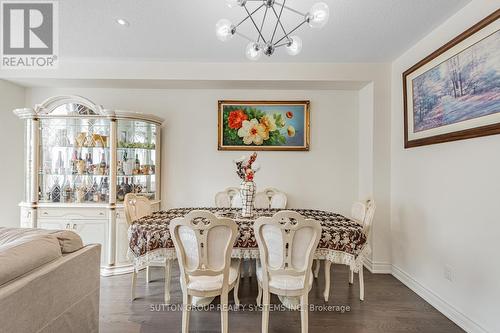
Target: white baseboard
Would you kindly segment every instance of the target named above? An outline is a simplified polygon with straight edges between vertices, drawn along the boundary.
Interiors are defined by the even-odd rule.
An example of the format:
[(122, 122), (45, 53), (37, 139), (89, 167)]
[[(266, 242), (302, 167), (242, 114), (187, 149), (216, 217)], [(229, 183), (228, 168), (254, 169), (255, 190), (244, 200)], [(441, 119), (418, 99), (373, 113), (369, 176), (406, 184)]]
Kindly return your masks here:
[(392, 265), (392, 275), (434, 307), (440, 312), (468, 333), (488, 333), (488, 331), (447, 302), (438, 295), (428, 288), (424, 286), (414, 279), (407, 273), (395, 265)]
[(392, 266), (390, 263), (380, 262), (374, 262), (369, 258), (364, 257), (364, 265), (371, 273), (378, 274), (391, 274), (392, 272)]

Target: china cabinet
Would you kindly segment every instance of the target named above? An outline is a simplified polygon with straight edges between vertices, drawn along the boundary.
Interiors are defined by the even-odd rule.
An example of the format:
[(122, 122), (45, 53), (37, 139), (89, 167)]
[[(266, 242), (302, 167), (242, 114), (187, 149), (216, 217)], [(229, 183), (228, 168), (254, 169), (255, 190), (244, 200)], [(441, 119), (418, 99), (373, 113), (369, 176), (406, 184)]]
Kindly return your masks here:
[(79, 234), (85, 243), (102, 243), (101, 264), (101, 275), (112, 275), (132, 271), (132, 267), (127, 258), (128, 242), (127, 231), (128, 227), (123, 209), (123, 198), (128, 193), (137, 193), (145, 196), (153, 202), (153, 210), (159, 210), (161, 189), (160, 174), (160, 135), (163, 119), (153, 115), (105, 109), (89, 100), (79, 96), (55, 96), (32, 108), (15, 109), (14, 113), (25, 122), (25, 174), (24, 199), (21, 203), (21, 227), (73, 230)]

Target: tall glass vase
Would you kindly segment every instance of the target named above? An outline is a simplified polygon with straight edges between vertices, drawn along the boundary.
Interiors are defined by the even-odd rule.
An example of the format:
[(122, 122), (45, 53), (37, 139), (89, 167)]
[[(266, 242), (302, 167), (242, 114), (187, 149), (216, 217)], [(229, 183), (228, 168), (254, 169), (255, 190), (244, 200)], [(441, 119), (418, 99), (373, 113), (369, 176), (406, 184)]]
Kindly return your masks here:
[(256, 187), (255, 183), (252, 181), (243, 181), (240, 186), (240, 192), (242, 199), (242, 216), (245, 217), (251, 217), (253, 214), (254, 203), (255, 199)]

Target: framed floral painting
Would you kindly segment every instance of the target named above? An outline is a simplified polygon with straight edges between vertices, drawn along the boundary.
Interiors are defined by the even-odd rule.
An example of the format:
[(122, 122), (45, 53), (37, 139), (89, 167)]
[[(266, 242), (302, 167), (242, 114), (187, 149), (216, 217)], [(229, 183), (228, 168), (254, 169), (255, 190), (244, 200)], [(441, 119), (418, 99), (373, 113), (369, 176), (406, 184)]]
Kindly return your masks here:
[(224, 100), (218, 102), (218, 150), (278, 150), (305, 151), (309, 150), (310, 126), (309, 101), (234, 101)]
[(404, 125), (405, 148), (472, 138), (500, 133), (500, 9), (496, 11), (437, 50), (403, 73)]

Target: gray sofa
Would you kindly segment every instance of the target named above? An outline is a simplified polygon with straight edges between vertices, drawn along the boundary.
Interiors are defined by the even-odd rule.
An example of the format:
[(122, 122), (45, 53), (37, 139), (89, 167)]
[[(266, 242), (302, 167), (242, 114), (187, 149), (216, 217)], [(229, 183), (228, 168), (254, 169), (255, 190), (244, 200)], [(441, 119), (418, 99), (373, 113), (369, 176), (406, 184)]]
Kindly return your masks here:
[(62, 332), (89, 333), (99, 331), (99, 287), (100, 245), (83, 246), (80, 236), (70, 231), (59, 231), (34, 229), (0, 228), (0, 331), (7, 333)]

